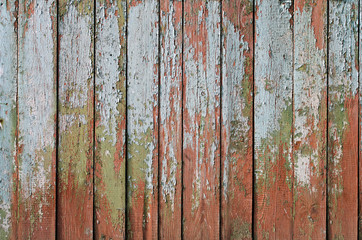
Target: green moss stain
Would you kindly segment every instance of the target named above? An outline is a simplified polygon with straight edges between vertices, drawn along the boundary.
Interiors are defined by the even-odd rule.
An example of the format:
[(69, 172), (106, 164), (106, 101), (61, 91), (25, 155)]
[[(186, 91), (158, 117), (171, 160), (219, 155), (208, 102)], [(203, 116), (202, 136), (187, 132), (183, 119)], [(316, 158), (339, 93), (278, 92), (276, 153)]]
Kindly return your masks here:
[[(280, 164), (274, 160), (282, 158), (285, 159), (284, 169), (288, 172), (292, 170), (292, 161), (290, 153), (291, 145), (292, 122), (293, 116), (293, 107), (291, 103), (291, 98), (290, 100), (285, 102), (286, 108), (281, 111), (281, 115), (278, 121), (278, 125), (280, 126), (280, 129), (276, 129), (271, 132), (268, 137), (261, 140), (261, 146), (259, 147), (262, 151), (259, 155), (256, 162), (256, 169), (261, 169), (262, 175), (257, 181), (256, 188), (257, 192), (262, 192), (265, 186), (268, 190), (275, 184), (277, 179), (276, 172), (272, 170), (272, 166)], [(290, 190), (292, 189), (292, 181), (291, 177), (287, 175), (285, 180)], [(270, 151), (271, 146), (276, 148), (275, 152)], [(283, 152), (279, 152), (281, 147), (283, 148)]]
[(231, 240), (250, 239), (252, 238), (251, 229), (251, 224), (247, 222), (243, 222), (242, 220), (238, 219), (237, 219), (233, 221), (231, 229), (232, 229), (232, 232), (230, 238)]

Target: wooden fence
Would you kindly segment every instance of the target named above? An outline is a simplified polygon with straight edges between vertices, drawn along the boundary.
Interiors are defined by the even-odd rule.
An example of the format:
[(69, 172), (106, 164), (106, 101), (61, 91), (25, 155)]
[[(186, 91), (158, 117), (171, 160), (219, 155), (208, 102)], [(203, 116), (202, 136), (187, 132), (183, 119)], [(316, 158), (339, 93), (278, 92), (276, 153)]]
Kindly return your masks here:
[(362, 239), (362, 196), (360, 136), (362, 78), (358, 71), (362, 56), (360, 34), (362, 4), (356, 0), (55, 0), (0, 0), (0, 239), (294, 239)]

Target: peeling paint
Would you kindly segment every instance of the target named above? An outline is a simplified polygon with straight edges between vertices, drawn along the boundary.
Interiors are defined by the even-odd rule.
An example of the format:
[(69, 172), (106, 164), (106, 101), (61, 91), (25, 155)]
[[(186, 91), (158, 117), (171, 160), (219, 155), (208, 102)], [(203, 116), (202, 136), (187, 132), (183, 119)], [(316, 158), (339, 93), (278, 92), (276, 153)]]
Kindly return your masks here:
[[(93, 39), (92, 35), (93, 23), (93, 1), (82, 1), (82, 5), (78, 5), (72, 1), (62, 1), (60, 2), (59, 43), (59, 153), (58, 172), (59, 176), (58, 191), (58, 237), (63, 238), (72, 238), (91, 239), (93, 235), (93, 130)], [(90, 13), (85, 9), (91, 9)]]
[[(326, 170), (326, 152), (327, 102), (327, 79), (326, 75), (327, 71), (326, 60), (327, 55), (326, 46), (327, 30), (326, 32), (327, 8), (327, 1), (321, 0), (310, 2), (302, 0), (296, 2), (295, 5), (305, 5), (302, 7), (296, 8), (294, 14), (294, 27), (295, 31), (294, 38), (295, 47), (294, 54), (294, 129), (293, 136), (294, 175), (295, 179), (294, 192), (294, 233), (297, 238), (302, 239), (319, 239), (326, 238)], [(318, 16), (314, 15), (316, 11), (320, 12)]]
[(12, 229), (14, 219), (12, 213), (16, 207), (16, 203), (12, 203), (12, 196), (16, 194), (14, 186), (17, 179), (13, 179), (13, 175), (15, 171), (16, 139), (16, 115), (17, 64), (17, 60), (16, 56), (17, 52), (16, 29), (15, 23), (16, 19), (14, 15), (15, 9), (15, 5), (13, 2), (5, 1), (0, 1), (0, 87), (0, 116), (2, 127), (0, 130), (0, 212), (0, 239), (6, 239), (11, 237), (16, 230)]
[(184, 41), (184, 138), (183, 146), (184, 150), (184, 208), (188, 209), (184, 214), (184, 237), (188, 239), (200, 238), (219, 239), (219, 199), (220, 143), (220, 53), (220, 1), (195, 1), (193, 2), (185, 2), (184, 17), (185, 26)]
[(256, 1), (257, 11), (255, 39), (255, 161), (255, 174), (256, 178), (255, 195), (256, 206), (254, 212), (256, 221), (254, 224), (257, 238), (264, 238), (268, 236), (272, 239), (287, 239), (292, 238), (292, 209), (293, 205), (292, 184), (292, 131), (293, 109), (292, 105), (293, 67), (293, 21), (290, 10), (292, 6), (290, 1)]
[(160, 230), (159, 235), (161, 239), (181, 239), (181, 198), (182, 186), (181, 177), (182, 131), (182, 53), (182, 1), (162, 1), (160, 8), (161, 39), (160, 80), (160, 154), (160, 193), (159, 212), (160, 216), (159, 225)]
[(252, 106), (253, 82), (253, 14), (253, 1), (235, 0), (232, 0), (223, 2), (222, 9), (223, 34), (222, 43), (222, 75), (222, 134), (221, 136), (222, 148), (221, 156), (222, 170), (221, 226), (221, 234), (223, 239), (251, 239), (252, 225), (253, 165), (253, 136), (252, 122), (253, 110)]
[(125, 237), (125, 202), (126, 198), (125, 151), (125, 118), (126, 108), (125, 104), (126, 100), (125, 61), (125, 1), (113, 1), (109, 3), (98, 1), (96, 8), (97, 25), (96, 38), (96, 125), (95, 133), (96, 135), (96, 147), (95, 154), (96, 158), (95, 173), (95, 203), (97, 223), (94, 227), (97, 238), (101, 238), (120, 239)]
[(148, 0), (140, 2), (133, 1), (128, 11), (128, 58), (127, 99), (128, 116), (127, 123), (128, 135), (128, 178), (129, 219), (128, 233), (131, 238), (155, 238), (157, 235), (157, 197), (158, 193), (157, 178), (157, 157), (158, 95), (158, 17), (158, 2), (155, 0)]
[(328, 126), (328, 214), (328, 235), (333, 239), (356, 239), (358, 234), (358, 184), (357, 180), (358, 176), (358, 80), (358, 67), (356, 64), (358, 61), (357, 49), (358, 37), (358, 1), (348, 1), (342, 2), (332, 1), (330, 6), (329, 17), (330, 34), (329, 35), (329, 90), (328, 117), (329, 121)]
[[(18, 103), (19, 109), (18, 118), (19, 138), (18, 142), (19, 146), (18, 158), (19, 162), (19, 203), (18, 238), (32, 237), (54, 239), (55, 235), (55, 144), (56, 112), (56, 77), (55, 73), (56, 59), (56, 46), (55, 42), (56, 30), (56, 24), (55, 20), (56, 8), (55, 1), (36, 0), (28, 2), (20, 1), (19, 6), (19, 48), (18, 70), (19, 74), (18, 93)], [(36, 3), (36, 8), (31, 7)]]

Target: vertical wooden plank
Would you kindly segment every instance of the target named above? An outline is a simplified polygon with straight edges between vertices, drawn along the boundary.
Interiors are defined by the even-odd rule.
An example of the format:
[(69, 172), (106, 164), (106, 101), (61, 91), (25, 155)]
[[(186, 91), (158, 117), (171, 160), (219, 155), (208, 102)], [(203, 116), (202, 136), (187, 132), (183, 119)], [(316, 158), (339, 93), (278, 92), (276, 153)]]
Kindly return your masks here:
[(183, 8), (181, 0), (171, 1), (173, 0), (165, 0), (161, 2), (160, 11), (161, 37), (160, 76), (160, 151), (159, 153), (160, 157), (160, 178), (159, 217), (160, 231), (159, 235), (161, 239), (181, 239), (181, 204), (182, 182), (181, 178), (182, 154), (182, 60), (182, 14)]
[(56, 39), (57, 35), (56, 0), (19, 0), (19, 49), (18, 53), (19, 61), (18, 104), (19, 108), (18, 119), (18, 159), (19, 163), (18, 204), (18, 239), (55, 239), (55, 212), (56, 204), (55, 200), (56, 194), (55, 182), (56, 178), (56, 97)]
[(16, 238), (16, 228), (15, 230), (17, 208), (16, 191), (17, 178), (15, 165), (16, 153), (16, 139), (17, 117), (17, 27), (16, 22), (17, 14), (16, 1), (9, 1), (1, 0), (0, 3), (0, 126), (0, 202), (0, 239)]
[(328, 196), (328, 236), (332, 239), (357, 239), (358, 213), (358, 55), (358, 0), (352, 0), (350, 1), (330, 1), (329, 8), (329, 81), (328, 92), (329, 90), (328, 115)]
[[(362, 240), (362, 176), (361, 178), (362, 170), (362, 79), (361, 74), (358, 75), (359, 79), (359, 131), (359, 170), (358, 174), (359, 186), (359, 203), (358, 201), (359, 209), (359, 223), (358, 240)], [(361, 21), (362, 23), (362, 13), (361, 15), (362, 8), (362, 4), (360, 0), (359, 3), (359, 23), (358, 21), (359, 31), (358, 42), (359, 44), (358, 48), (359, 58), (359, 70), (361, 69), (362, 65), (362, 43), (361, 38), (362, 26)]]
[(255, 173), (256, 177), (254, 223), (255, 237), (259, 239), (292, 239), (293, 221), (292, 211), (293, 201), (292, 131), (293, 113), (292, 99), (293, 79), (293, 20), (292, 15), (293, 7), (292, 2), (288, 0), (284, 1), (274, 0), (269, 1), (257, 0), (255, 12), (255, 116)]
[(187, 0), (184, 4), (184, 77), (183, 81), (184, 89), (183, 134), (184, 138), (183, 145), (184, 166), (183, 170), (184, 178), (183, 211), (184, 213), (184, 239), (219, 239), (220, 169), (220, 67), (221, 18), (220, 1)]
[(94, 124), (93, 115), (94, 111), (93, 66), (93, 14), (94, 9), (92, 0), (79, 1), (69, 0), (60, 0), (59, 13), (59, 105), (59, 126), (58, 201), (58, 220), (57, 231), (59, 239), (92, 239), (93, 235), (93, 138)]
[(125, 239), (126, 183), (125, 167), (126, 165), (125, 139), (126, 117), (126, 1), (122, 0), (116, 1), (110, 1), (98, 0), (96, 3), (96, 37), (95, 41), (96, 51), (95, 59), (96, 69), (95, 83), (96, 89), (96, 103), (95, 133), (96, 137), (95, 160), (95, 190), (94, 194), (95, 214), (95, 222), (94, 231), (97, 239)]
[(295, 48), (294, 59), (294, 128), (293, 135), (294, 177), (294, 238), (299, 239), (326, 239), (326, 233), (326, 146), (327, 140), (326, 136), (327, 130), (327, 55), (327, 0), (296, 0), (294, 3), (295, 8), (294, 17), (294, 44)]
[(156, 239), (158, 235), (158, 134), (158, 77), (159, 21), (159, 4), (157, 0), (131, 0), (129, 3), (128, 14), (128, 24), (127, 34), (128, 43), (127, 96), (127, 130), (128, 134), (127, 147), (127, 171), (128, 217), (127, 236), (131, 239)]
[(221, 162), (222, 166), (222, 196), (221, 200), (222, 220), (222, 239), (252, 239), (253, 181), (253, 73), (253, 1), (235, 0), (225, 0), (222, 5), (223, 40), (222, 45), (223, 56), (222, 69), (222, 140)]

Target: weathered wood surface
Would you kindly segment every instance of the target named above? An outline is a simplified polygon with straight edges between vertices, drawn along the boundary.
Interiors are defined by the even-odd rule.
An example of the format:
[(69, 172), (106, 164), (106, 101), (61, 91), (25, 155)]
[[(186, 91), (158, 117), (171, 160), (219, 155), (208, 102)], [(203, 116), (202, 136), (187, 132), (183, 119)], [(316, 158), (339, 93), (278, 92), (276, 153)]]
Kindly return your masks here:
[(220, 99), (221, 57), (220, 53), (221, 31), (220, 1), (187, 0), (184, 4), (184, 70), (183, 128), (183, 158), (184, 163), (183, 180), (184, 191), (183, 198), (183, 209), (184, 239), (219, 239), (220, 191)]
[(318, 0), (312, 1), (298, 0), (294, 2), (294, 85), (293, 83), (294, 109), (293, 153), (294, 161), (294, 190), (293, 194), (294, 208), (294, 226), (293, 231), (295, 239), (326, 239), (326, 196), (327, 190), (326, 186), (327, 122), (327, 4), (327, 0)]
[(222, 122), (221, 169), (222, 173), (221, 200), (221, 231), (222, 239), (252, 239), (252, 233), (253, 189), (253, 79), (253, 51), (254, 47), (253, 30), (253, 1), (235, 0), (227, 0), (222, 2), (222, 26), (223, 30), (222, 35)]
[(293, 6), (291, 1), (281, 1), (275, 0), (267, 1), (257, 0), (255, 12), (255, 118), (255, 200), (254, 221), (255, 237), (259, 239), (291, 239), (293, 231), (293, 177), (292, 152), (293, 98), (292, 94), (293, 86), (293, 21), (292, 16)]
[(20, 0), (0, 1), (0, 239), (294, 239), (362, 239), (362, 223), (361, 142), (362, 87), (359, 66), (361, 62), (361, 5), (360, 1), (290, 0), (94, 0)]
[(182, 221), (181, 217), (182, 197), (182, 133), (182, 75), (183, 77), (182, 69), (183, 53), (182, 55), (183, 23), (183, 8), (181, 0), (166, 0), (160, 2), (160, 76), (160, 101), (159, 106), (160, 116), (159, 143), (160, 141), (159, 164), (159, 231), (159, 235), (160, 239), (181, 239), (181, 227)]
[(127, 236), (131, 239), (156, 239), (158, 235), (158, 136), (159, 112), (158, 106), (159, 95), (159, 61), (158, 57), (159, 41), (159, 3), (155, 0), (146, 0), (142, 1), (134, 0), (130, 0), (127, 11), (128, 11), (127, 34), (128, 34), (127, 51), (128, 60), (127, 65), (127, 130), (128, 134), (127, 149), (127, 189), (128, 217)]
[(95, 44), (96, 48), (95, 61), (95, 154), (95, 170), (94, 175), (95, 181), (94, 192), (95, 224), (94, 229), (96, 239), (122, 239), (125, 237), (126, 185), (126, 140), (125, 136), (126, 124), (126, 1), (106, 1), (100, 0), (96, 2), (96, 33)]
[(328, 192), (328, 237), (332, 239), (356, 239), (358, 235), (358, 123), (358, 111), (359, 107), (358, 98), (358, 28), (358, 1), (355, 0), (351, 1), (331, 1), (329, 8), (329, 49), (328, 58), (329, 62), (328, 103)]
[(58, 158), (58, 183), (57, 234), (60, 239), (93, 239), (93, 167), (94, 155), (93, 151), (94, 129), (94, 47), (94, 10), (93, 1), (89, 0), (84, 1), (62, 0), (59, 3), (59, 83), (59, 135)]
[(0, 3), (0, 125), (0, 204), (0, 239), (16, 238), (17, 232), (16, 226), (17, 216), (17, 167), (16, 151), (17, 137), (17, 22), (16, 2), (1, 0)]
[(55, 239), (56, 183), (56, 119), (57, 115), (56, 106), (56, 71), (57, 47), (56, 40), (57, 34), (56, 1), (52, 0), (19, 0), (19, 6), (18, 25), (19, 29), (18, 54), (18, 141), (17, 160), (18, 166), (17, 225), (17, 239)]

